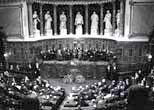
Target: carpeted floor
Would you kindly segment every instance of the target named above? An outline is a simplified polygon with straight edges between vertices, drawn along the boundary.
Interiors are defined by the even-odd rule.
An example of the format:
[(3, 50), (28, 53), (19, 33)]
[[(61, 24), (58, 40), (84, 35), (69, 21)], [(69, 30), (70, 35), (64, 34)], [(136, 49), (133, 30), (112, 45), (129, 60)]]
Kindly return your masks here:
[(96, 82), (98, 82), (98, 80), (92, 80), (86, 79), (85, 83), (81, 84), (78, 84), (74, 82), (73, 83), (69, 83), (67, 84), (63, 82), (63, 79), (59, 79), (61, 78), (57, 79), (47, 79), (52, 86), (55, 87), (59, 86), (65, 89), (66, 90), (66, 94), (69, 94), (71, 91), (73, 86), (74, 87), (79, 87), (80, 86), (85, 87), (87, 85), (91, 85), (95, 83)]

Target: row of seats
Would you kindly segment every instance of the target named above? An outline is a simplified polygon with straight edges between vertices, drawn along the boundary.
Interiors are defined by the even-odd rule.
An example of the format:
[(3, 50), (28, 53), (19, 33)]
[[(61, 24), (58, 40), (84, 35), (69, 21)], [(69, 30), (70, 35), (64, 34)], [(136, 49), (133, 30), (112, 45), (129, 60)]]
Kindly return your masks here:
[(27, 76), (19, 74), (11, 73), (7, 71), (2, 71), (4, 72), (0, 72), (0, 90), (1, 94), (0, 97), (0, 101), (1, 109), (18, 110), (57, 110), (60, 104), (61, 104), (65, 97), (65, 91), (63, 88), (59, 87), (53, 87), (49, 84), (47, 80), (42, 79), (40, 76), (37, 78), (33, 80), (29, 80), (29, 79)]
[[(103, 80), (99, 82), (89, 86), (88, 85), (84, 87), (80, 86), (77, 88), (73, 87), (72, 90), (72, 91), (63, 103), (60, 108), (62, 108), (59, 110), (75, 110), (79, 109), (84, 110), (138, 110), (140, 107), (140, 110), (150, 110), (154, 109), (154, 88), (153, 81), (147, 79), (152, 78), (154, 77), (154, 68), (152, 68), (151, 71), (151, 73), (147, 75), (140, 70), (135, 73), (135, 74), (124, 79), (115, 80), (111, 80), (101, 79)], [(152, 81), (152, 85), (151, 83)]]
[[(31, 80), (25, 75), (12, 73), (5, 71), (0, 72), (0, 93), (1, 91), (0, 100), (0, 107), (3, 109), (11, 108), (13, 110), (29, 110), (27, 109), (36, 110), (57, 110), (60, 105), (60, 110), (74, 110), (78, 109), (87, 110), (103, 110), (101, 109), (108, 110), (124, 110), (129, 108), (133, 108), (135, 103), (137, 105), (143, 105), (140, 103), (145, 103), (149, 99), (150, 101), (148, 103), (148, 109), (146, 108), (144, 109), (140, 108), (140, 110), (153, 110), (149, 108), (154, 108), (154, 83), (153, 85), (154, 79), (154, 68), (152, 68), (150, 73), (149, 74), (145, 73), (140, 70), (133, 75), (128, 77), (124, 79), (122, 78), (118, 80), (106, 80), (105, 78), (98, 82), (91, 85), (87, 85), (84, 87), (80, 86), (77, 88), (72, 87), (72, 92), (65, 98), (65, 89), (64, 89), (60, 87), (53, 87), (49, 84), (47, 80), (42, 79), (40, 76), (35, 79)], [(132, 90), (135, 94), (130, 93)], [(139, 92), (134, 92), (136, 90)], [(134, 87), (131, 86), (133, 85)], [(149, 98), (150, 95), (150, 99)]]

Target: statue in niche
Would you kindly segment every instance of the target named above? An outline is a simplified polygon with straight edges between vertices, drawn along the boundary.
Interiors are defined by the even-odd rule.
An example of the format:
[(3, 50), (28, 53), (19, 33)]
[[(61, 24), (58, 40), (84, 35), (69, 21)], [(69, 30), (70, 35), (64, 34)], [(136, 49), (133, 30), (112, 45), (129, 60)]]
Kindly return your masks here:
[(64, 12), (62, 12), (62, 14), (60, 16), (60, 34), (67, 34), (66, 24), (67, 20), (67, 18)]
[(116, 21), (117, 29), (116, 27), (115, 34), (116, 36), (120, 36), (120, 10), (118, 10), (117, 13), (116, 17)]
[(40, 20), (37, 14), (37, 11), (34, 11), (33, 18), (33, 27), (34, 31), (38, 30), (37, 27), (39, 21), (40, 23)]
[(51, 26), (52, 18), (50, 14), (50, 11), (47, 11), (45, 15), (45, 30), (51, 30)]
[(98, 24), (99, 18), (97, 14), (95, 13), (97, 12), (93, 12), (92, 16), (91, 17), (91, 34), (97, 34), (98, 32)]
[(112, 33), (112, 29), (111, 18), (111, 14), (109, 10), (107, 10), (107, 14), (106, 12), (104, 19), (105, 25), (105, 34), (111, 34)]
[(75, 19), (76, 33), (76, 34), (80, 34), (80, 36), (83, 32), (82, 26), (83, 24), (83, 17), (80, 12), (77, 12)]
[(51, 24), (52, 20), (52, 18), (50, 14), (50, 11), (47, 11), (44, 17), (45, 17), (45, 31), (47, 35), (50, 34), (52, 34)]
[(117, 11), (116, 19), (117, 29), (121, 28), (120, 27), (120, 10)]

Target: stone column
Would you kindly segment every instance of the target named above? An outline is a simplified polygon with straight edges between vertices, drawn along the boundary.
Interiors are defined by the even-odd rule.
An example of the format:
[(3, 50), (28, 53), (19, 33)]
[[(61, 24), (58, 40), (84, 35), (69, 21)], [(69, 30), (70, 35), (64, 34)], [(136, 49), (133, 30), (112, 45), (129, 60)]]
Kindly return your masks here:
[(54, 5), (54, 10), (53, 8), (54, 14), (54, 35), (57, 35), (57, 5)]
[(104, 9), (103, 11), (104, 4), (100, 4), (100, 34), (103, 35), (103, 22), (104, 22), (103, 18), (104, 14), (103, 16)]
[(32, 11), (32, 3), (27, 3), (28, 13), (28, 23), (29, 33), (29, 37), (34, 37), (33, 34), (33, 24)]
[(124, 22), (125, 14), (125, 0), (121, 0), (120, 3), (120, 33), (123, 37), (124, 35), (124, 24), (125, 20)]
[(112, 2), (113, 9), (112, 18), (112, 23), (113, 29), (113, 33), (115, 33), (116, 21), (116, 6), (115, 2)]
[(72, 15), (73, 17), (72, 9), (73, 5), (69, 5), (69, 18), (70, 16), (69, 27), (70, 27), (69, 34), (73, 34), (73, 20)]
[(88, 23), (89, 18), (88, 13), (88, 5), (85, 5), (85, 34), (88, 34), (88, 28), (89, 30)]
[(40, 7), (40, 15), (39, 13), (40, 17), (40, 35), (43, 36), (43, 9), (42, 11), (43, 4), (40, 4), (39, 9)]

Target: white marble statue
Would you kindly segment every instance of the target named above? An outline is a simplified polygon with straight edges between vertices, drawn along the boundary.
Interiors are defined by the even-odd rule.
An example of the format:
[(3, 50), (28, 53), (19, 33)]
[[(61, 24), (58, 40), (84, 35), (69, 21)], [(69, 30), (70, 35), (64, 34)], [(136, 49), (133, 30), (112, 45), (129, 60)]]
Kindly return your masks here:
[(67, 30), (66, 26), (67, 18), (64, 12), (62, 12), (62, 14), (60, 16), (60, 34), (67, 34)]
[(107, 10), (107, 14), (106, 12), (104, 19), (105, 25), (105, 35), (112, 35), (112, 29), (111, 18), (111, 14), (109, 10)]
[(82, 30), (83, 20), (83, 16), (79, 13), (81, 12), (77, 12), (75, 19), (76, 33), (77, 34), (81, 34), (79, 35), (83, 34), (83, 28)]
[(118, 10), (116, 17), (116, 23), (117, 27), (115, 31), (115, 36), (119, 37), (120, 35), (120, 10)]
[(40, 23), (40, 20), (37, 14), (37, 11), (34, 11), (33, 18), (33, 27), (34, 31), (38, 30), (37, 27), (39, 21)]
[(112, 29), (111, 18), (111, 14), (109, 10), (107, 10), (107, 14), (106, 12), (104, 20), (105, 24), (105, 29)]
[(116, 20), (117, 27), (119, 30), (120, 26), (120, 10), (117, 11)]
[(97, 34), (98, 32), (98, 24), (99, 18), (97, 14), (95, 13), (97, 12), (93, 12), (93, 14), (91, 16), (91, 34)]
[(50, 14), (50, 11), (47, 11), (44, 17), (45, 17), (45, 28), (46, 32), (47, 30), (51, 30), (51, 26), (52, 18)]

